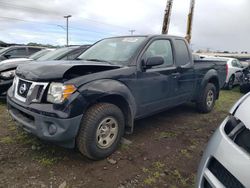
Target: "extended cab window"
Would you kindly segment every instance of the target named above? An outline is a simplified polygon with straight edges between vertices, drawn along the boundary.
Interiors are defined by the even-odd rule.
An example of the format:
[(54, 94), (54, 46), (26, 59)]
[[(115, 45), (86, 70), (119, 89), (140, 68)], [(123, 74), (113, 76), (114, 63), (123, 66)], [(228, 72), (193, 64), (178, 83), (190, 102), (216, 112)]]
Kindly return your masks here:
[(173, 57), (171, 44), (169, 40), (155, 40), (157, 41), (152, 42), (145, 52), (143, 56), (143, 60), (145, 61), (148, 59), (146, 58), (152, 57), (159, 56), (163, 57), (164, 61), (164, 64), (157, 66), (151, 68), (158, 68), (167, 67), (173, 65)]
[(175, 41), (176, 45), (176, 52), (178, 53), (176, 57), (177, 61), (176, 62), (177, 66), (182, 66), (190, 63), (190, 56), (188, 48), (184, 40), (178, 39)]

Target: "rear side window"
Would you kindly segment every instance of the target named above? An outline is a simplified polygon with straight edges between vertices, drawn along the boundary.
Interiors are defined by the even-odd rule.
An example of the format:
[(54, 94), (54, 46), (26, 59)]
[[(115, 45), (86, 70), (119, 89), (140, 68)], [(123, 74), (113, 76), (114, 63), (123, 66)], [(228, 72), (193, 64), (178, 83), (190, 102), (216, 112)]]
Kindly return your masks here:
[(10, 50), (10, 51), (6, 53), (6, 55), (10, 55), (12, 57), (13, 56), (14, 57), (19, 56), (23, 57), (21, 56), (26, 56), (27, 55), (26, 48), (18, 48), (16, 49)]
[(172, 47), (170, 41), (165, 39), (166, 40), (157, 40), (152, 42), (145, 52), (143, 56), (144, 61), (145, 61), (150, 57), (161, 56), (164, 60), (164, 64), (162, 65), (156, 66), (151, 68), (161, 68), (171, 66), (173, 65), (173, 58)]
[(177, 66), (182, 66), (187, 64), (190, 63), (190, 57), (188, 48), (184, 40), (177, 39), (175, 42), (176, 44), (176, 51), (177, 57), (176, 56), (177, 63), (176, 61)]
[(41, 50), (42, 49), (36, 48), (28, 48), (28, 55), (31, 55)]

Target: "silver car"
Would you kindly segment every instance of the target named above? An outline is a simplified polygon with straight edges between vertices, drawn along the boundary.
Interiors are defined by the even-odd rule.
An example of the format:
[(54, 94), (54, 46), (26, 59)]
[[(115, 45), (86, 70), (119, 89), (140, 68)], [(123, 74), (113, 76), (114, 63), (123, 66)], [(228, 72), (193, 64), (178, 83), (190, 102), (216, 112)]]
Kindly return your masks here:
[(248, 93), (239, 100), (233, 107), (230, 111), (229, 115), (222, 123), (216, 131), (210, 140), (205, 151), (201, 160), (200, 165), (198, 170), (196, 186), (198, 188), (220, 188), (224, 187), (229, 188), (237, 188), (250, 187), (250, 118), (249, 114), (250, 110), (250, 93)]

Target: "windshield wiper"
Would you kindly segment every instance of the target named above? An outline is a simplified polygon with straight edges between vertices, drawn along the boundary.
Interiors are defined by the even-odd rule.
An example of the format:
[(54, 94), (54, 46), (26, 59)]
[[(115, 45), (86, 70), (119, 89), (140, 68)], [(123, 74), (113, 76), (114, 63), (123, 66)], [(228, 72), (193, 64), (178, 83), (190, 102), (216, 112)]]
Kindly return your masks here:
[(108, 61), (100, 59), (96, 59), (92, 58), (94, 59), (85, 59), (83, 60), (89, 61), (102, 62), (113, 64), (109, 61)]
[(91, 61), (100, 62), (107, 63), (113, 65), (114, 65), (116, 64), (109, 61), (101, 59), (96, 59), (92, 58), (94, 59), (82, 59), (80, 60)]

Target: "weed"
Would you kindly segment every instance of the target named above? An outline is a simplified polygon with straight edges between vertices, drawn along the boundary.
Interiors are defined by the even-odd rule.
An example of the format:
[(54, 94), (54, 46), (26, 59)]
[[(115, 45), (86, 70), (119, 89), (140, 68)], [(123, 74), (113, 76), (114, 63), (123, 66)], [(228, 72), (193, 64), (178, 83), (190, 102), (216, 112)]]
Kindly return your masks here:
[(60, 157), (53, 157), (46, 154), (42, 154), (44, 155), (34, 157), (33, 160), (37, 161), (38, 163), (42, 165), (42, 166), (49, 167), (53, 165), (61, 159)]
[(12, 137), (8, 136), (4, 137), (0, 139), (0, 143), (6, 144), (10, 144), (14, 143), (14, 141)]
[(144, 184), (149, 185), (151, 185), (155, 183), (156, 181), (156, 179), (154, 177), (150, 176), (148, 177), (144, 180)]
[(153, 167), (156, 169), (160, 170), (161, 169), (165, 166), (164, 164), (158, 161), (157, 161), (153, 163)]
[(191, 156), (187, 149), (181, 149), (180, 152), (181, 154), (188, 158), (191, 158)]
[(168, 138), (172, 138), (177, 136), (177, 133), (169, 131), (163, 131), (165, 132), (161, 132), (158, 138), (159, 139)]

